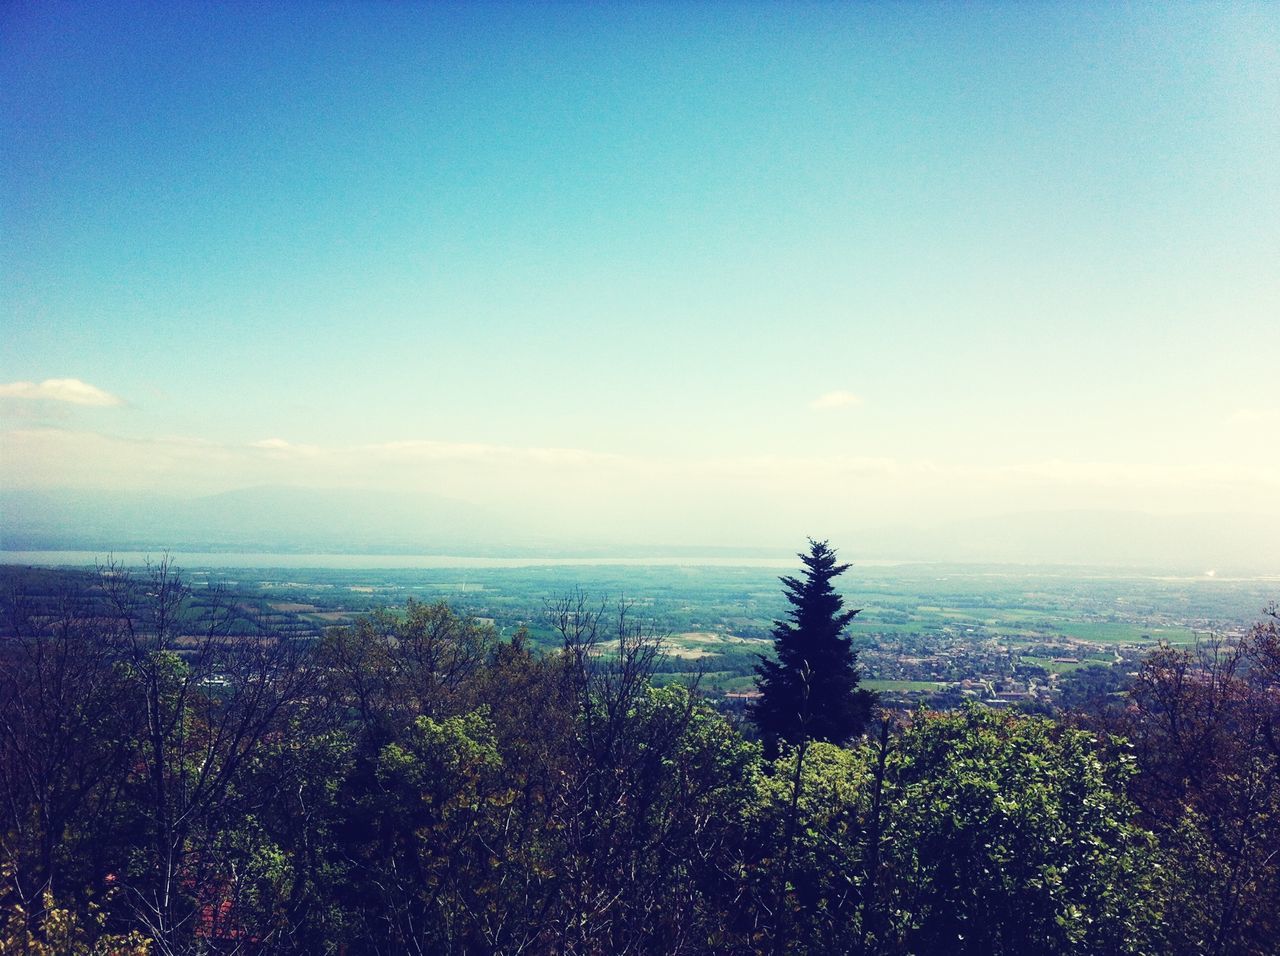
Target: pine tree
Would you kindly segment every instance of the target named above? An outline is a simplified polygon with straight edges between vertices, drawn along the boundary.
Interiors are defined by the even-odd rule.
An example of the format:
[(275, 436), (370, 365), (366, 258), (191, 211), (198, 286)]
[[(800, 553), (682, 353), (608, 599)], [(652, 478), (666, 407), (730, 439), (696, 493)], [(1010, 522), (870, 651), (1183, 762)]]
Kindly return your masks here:
[(860, 734), (869, 720), (875, 694), (859, 687), (860, 676), (851, 642), (843, 631), (859, 610), (845, 611), (843, 599), (832, 587), (831, 580), (848, 569), (849, 564), (836, 564), (836, 552), (825, 542), (810, 541), (809, 553), (798, 554), (805, 567), (802, 578), (780, 577), (791, 607), (787, 621), (776, 621), (773, 631), (776, 662), (762, 656), (756, 667), (758, 687), (762, 695), (751, 711), (770, 751), (781, 741), (796, 745), (802, 739), (844, 742)]

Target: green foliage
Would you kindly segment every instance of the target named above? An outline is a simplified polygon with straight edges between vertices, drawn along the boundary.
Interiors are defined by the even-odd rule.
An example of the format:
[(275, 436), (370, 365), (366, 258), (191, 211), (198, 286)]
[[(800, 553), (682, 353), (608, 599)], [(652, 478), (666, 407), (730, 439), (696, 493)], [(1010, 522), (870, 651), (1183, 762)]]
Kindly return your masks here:
[(756, 863), (758, 895), (768, 900), (768, 881), (787, 858), (789, 865), (782, 913), (787, 917), (786, 945), (795, 952), (952, 953), (1129, 953), (1160, 951), (1160, 867), (1152, 838), (1134, 823), (1136, 810), (1124, 795), (1124, 784), (1134, 772), (1134, 759), (1119, 748), (1100, 747), (1089, 734), (1061, 729), (1048, 720), (976, 708), (941, 716), (919, 711), (905, 731), (848, 749), (816, 742), (804, 753), (793, 845), (787, 838), (799, 748), (783, 754), (772, 777), (763, 779), (755, 811), (757, 844), (768, 849)]
[[(1231, 655), (1162, 649), (1144, 666), (1125, 710), (1106, 713), (1131, 740), (981, 706), (943, 715), (920, 711), (896, 728), (887, 718), (854, 745), (802, 714), (772, 760), (684, 684), (655, 685), (663, 647), (621, 607), (612, 619), (577, 596), (551, 608), (561, 650), (535, 654), (524, 631), (509, 641), (439, 603), (374, 614), (310, 647), (268, 635), (188, 634), (183, 590), (164, 570), (132, 590), (114, 576), (115, 612), (40, 616), (0, 648), (0, 901), (6, 917), (0, 952), (474, 953), (851, 953), (1062, 954), (1192, 952), (1265, 954), (1275, 941), (1276, 844), (1280, 807), (1275, 741), (1279, 640), (1274, 625), (1259, 628)], [(795, 613), (779, 634), (838, 637), (849, 617), (829, 583), (842, 569), (825, 545), (813, 544), (810, 580), (787, 579)], [(802, 652), (810, 695), (827, 693), (809, 660)]]
[(0, 956), (148, 956), (152, 951), (151, 941), (135, 929), (123, 934), (106, 933), (101, 930), (102, 915), (99, 908), (91, 907), (87, 921), (73, 910), (59, 904), (47, 891), (43, 896), (41, 910), (32, 921), (21, 906), (15, 906), (8, 913), (4, 925), (0, 927)]
[(380, 752), (377, 769), (380, 797), (371, 807), (377, 831), (394, 839), (382, 842), (383, 858), (374, 862), (397, 922), (393, 939), (398, 947), (424, 946), (432, 951), (452, 951), (481, 943), (483, 927), (502, 907), (494, 898), (493, 871), (505, 863), (490, 848), (501, 840), (502, 828), (516, 793), (502, 779), (503, 764), (487, 714), (482, 710), (438, 721), (420, 716), (402, 743), (389, 744)]
[(1154, 880), (1158, 871), (1152, 839), (1134, 824), (1135, 809), (1124, 795), (1125, 784), (1135, 770), (1133, 758), (1121, 748), (1105, 755), (1087, 733), (1060, 729), (1048, 720), (974, 708), (938, 717), (917, 716), (888, 759), (890, 787), (883, 867), (884, 940), (890, 950), (972, 953), (1152, 952), (1160, 913)]

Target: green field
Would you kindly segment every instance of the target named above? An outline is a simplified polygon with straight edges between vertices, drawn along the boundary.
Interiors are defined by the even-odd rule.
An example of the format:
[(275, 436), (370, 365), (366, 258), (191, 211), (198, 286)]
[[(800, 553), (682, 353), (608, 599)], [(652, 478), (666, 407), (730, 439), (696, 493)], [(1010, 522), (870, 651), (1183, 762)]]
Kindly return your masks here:
[[(1247, 628), (1276, 593), (1273, 580), (1185, 580), (1087, 573), (1069, 569), (987, 569), (964, 566), (915, 565), (862, 567), (855, 564), (839, 581), (848, 608), (863, 609), (849, 626), (866, 686), (893, 694), (932, 691), (964, 679), (990, 680), (1014, 677), (1009, 665), (1017, 660), (1060, 676), (1097, 664), (1134, 669), (1147, 649), (1160, 640), (1183, 645), (1195, 639), (1193, 628), (1231, 632)], [(326, 630), (377, 608), (402, 608), (406, 601), (446, 601), (459, 611), (493, 623), (498, 636), (506, 639), (524, 627), (536, 648), (552, 652), (563, 643), (548, 614), (558, 599), (583, 591), (592, 610), (603, 609), (600, 634), (603, 652), (615, 641), (617, 597), (628, 598), (627, 625), (667, 640), (656, 678), (661, 682), (689, 681), (702, 671), (701, 686), (711, 693), (751, 691), (758, 656), (772, 653), (772, 626), (789, 611), (775, 568), (745, 566), (551, 565), (547, 566), (383, 568), (201, 568), (189, 572), (198, 593), (197, 610), (216, 599), (216, 587), (226, 585), (244, 619), (236, 625), (249, 634), (259, 623), (298, 637), (319, 639)], [(0, 570), (0, 581), (7, 589), (34, 586), (56, 598), (56, 579), (29, 580), (35, 573), (16, 566)], [(1054, 662), (1054, 657), (1079, 657), (1080, 663)]]
[(1112, 661), (1101, 659), (1083, 659), (1076, 663), (1056, 661), (1050, 658), (1023, 655), (1020, 659), (1023, 664), (1040, 666), (1050, 673), (1066, 673), (1090, 666), (1109, 666)]
[(944, 683), (932, 681), (867, 679), (861, 682), (861, 686), (874, 691), (921, 691), (928, 692), (937, 690), (944, 686)]

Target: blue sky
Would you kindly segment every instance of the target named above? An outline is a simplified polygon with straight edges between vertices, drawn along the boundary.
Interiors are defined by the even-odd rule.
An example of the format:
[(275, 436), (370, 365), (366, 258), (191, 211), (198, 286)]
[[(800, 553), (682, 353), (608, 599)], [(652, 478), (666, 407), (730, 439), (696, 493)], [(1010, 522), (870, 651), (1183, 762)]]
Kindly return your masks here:
[(1280, 303), (1280, 11), (1273, 5), (932, 4), (834, 5), (16, 4), (0, 11), (0, 448), (3, 485), (207, 493), (255, 484), (414, 489), (630, 526), (750, 534), (763, 513), (807, 526), (835, 512), (852, 524), (1081, 507), (1280, 512), (1280, 403), (1275, 392)]

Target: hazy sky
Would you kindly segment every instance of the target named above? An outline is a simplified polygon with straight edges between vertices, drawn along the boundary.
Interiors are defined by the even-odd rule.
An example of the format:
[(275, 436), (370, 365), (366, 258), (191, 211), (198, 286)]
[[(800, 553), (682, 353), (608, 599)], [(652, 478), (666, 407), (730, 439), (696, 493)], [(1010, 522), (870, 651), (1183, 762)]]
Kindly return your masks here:
[(706, 534), (795, 521), (797, 538), (831, 515), (843, 526), (1076, 507), (1277, 513), (1280, 499), (1280, 4), (1059, 4), (731, 5), (37, 4), (0, 7), (0, 480), (6, 488), (122, 488), (200, 494), (259, 484), (425, 491), (637, 528), (664, 521)]

